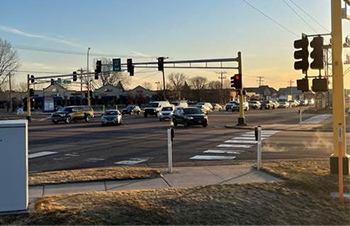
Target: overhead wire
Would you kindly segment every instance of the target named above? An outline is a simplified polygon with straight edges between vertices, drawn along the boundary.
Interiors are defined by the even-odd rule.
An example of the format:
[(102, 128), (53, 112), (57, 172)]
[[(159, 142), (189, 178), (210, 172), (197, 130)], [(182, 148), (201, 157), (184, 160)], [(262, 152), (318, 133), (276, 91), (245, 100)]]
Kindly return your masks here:
[(324, 26), (320, 23), (305, 10), (292, 0), (289, 1), (293, 4), (300, 10), (305, 14), (316, 23), (321, 27), (327, 31), (328, 32), (330, 32), (329, 29)]
[(303, 17), (292, 7), (291, 6), (286, 0), (283, 0), (284, 3), (298, 16), (308, 27), (316, 33), (318, 33)]
[(255, 10), (273, 22), (283, 29), (285, 30), (294, 36), (299, 37), (299, 35), (292, 31), (282, 24), (276, 20), (269, 16), (265, 13), (251, 4), (246, 1), (247, 0), (242, 0), (242, 1)]

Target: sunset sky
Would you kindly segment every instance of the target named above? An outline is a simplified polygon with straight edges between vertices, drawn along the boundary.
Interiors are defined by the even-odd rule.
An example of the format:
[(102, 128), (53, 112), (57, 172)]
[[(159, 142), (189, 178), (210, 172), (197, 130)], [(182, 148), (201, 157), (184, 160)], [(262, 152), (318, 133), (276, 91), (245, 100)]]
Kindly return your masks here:
[[(128, 56), (134, 56), (134, 61), (153, 61), (158, 56), (166, 56), (173, 60), (178, 59), (190, 59), (236, 57), (238, 51), (242, 51), (244, 86), (257, 86), (257, 76), (264, 76), (264, 84), (278, 88), (288, 86), (289, 79), (294, 81), (302, 76), (300, 72), (294, 71), (293, 42), (302, 34), (327, 33), (331, 32), (330, 0), (240, 0), (178, 0), (174, 1), (154, 0), (63, 0), (57, 1), (37, 0), (33, 1), (15, 0), (0, 0), (2, 9), (0, 16), (0, 38), (9, 41), (18, 51), (22, 64), (16, 82), (24, 81), (27, 71), (69, 73), (80, 68), (86, 68), (86, 49), (91, 46), (90, 62), (100, 54), (121, 56), (125, 63)], [(155, 70), (141, 70), (137, 69), (130, 88), (147, 81), (155, 86), (155, 82), (161, 80), (161, 74)], [(166, 75), (172, 72), (181, 72), (189, 76), (205, 76), (210, 80), (218, 80), (217, 70), (176, 70), (166, 69)], [(350, 21), (343, 20), (343, 38), (350, 33)], [(52, 52), (51, 50), (72, 51), (78, 54), (65, 54)], [(345, 88), (350, 88), (350, 71), (346, 76)], [(236, 71), (228, 71), (227, 77), (237, 72)], [(27, 49), (39, 48), (45, 51), (35, 51)], [(48, 75), (41, 73), (30, 73), (37, 76)], [(274, 22), (262, 15), (263, 13), (276, 22)], [(260, 9), (260, 13), (251, 6)], [(329, 37), (324, 39), (329, 43)], [(344, 65), (346, 70), (350, 65)], [(316, 75), (317, 71), (310, 72)]]

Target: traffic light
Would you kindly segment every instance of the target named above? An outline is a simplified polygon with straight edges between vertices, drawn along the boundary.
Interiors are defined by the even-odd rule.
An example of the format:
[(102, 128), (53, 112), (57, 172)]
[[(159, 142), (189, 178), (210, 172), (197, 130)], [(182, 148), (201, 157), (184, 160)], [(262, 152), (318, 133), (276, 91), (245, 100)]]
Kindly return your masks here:
[(328, 80), (325, 78), (315, 78), (314, 80), (313, 78), (312, 90), (315, 92), (327, 92), (328, 90)]
[(77, 72), (75, 70), (73, 73), (73, 80), (74, 82), (77, 81)]
[(163, 71), (164, 69), (164, 57), (159, 57), (158, 60), (158, 71)]
[(96, 73), (101, 73), (102, 71), (102, 62), (103, 61), (100, 60), (96, 61), (96, 68), (95, 73), (98, 72)]
[(241, 91), (240, 90), (236, 90), (235, 92), (236, 96), (237, 96), (241, 95)]
[(120, 58), (118, 59), (113, 59), (113, 71), (116, 72), (120, 72), (121, 70), (121, 59)]
[(299, 60), (294, 63), (294, 69), (297, 70), (301, 70), (304, 72), (306, 72), (309, 68), (309, 64), (308, 59), (309, 55), (308, 46), (309, 45), (308, 38), (305, 36), (303, 36), (302, 39), (294, 41), (294, 48), (297, 49), (294, 53), (294, 56), (295, 60)]
[(55, 81), (54, 83), (54, 79), (51, 79), (51, 85), (54, 85)]
[(241, 89), (242, 87), (242, 80), (241, 76), (242, 78), (241, 74), (235, 74), (235, 75), (231, 77), (231, 86), (232, 88)]
[(94, 75), (95, 80), (98, 80), (99, 78), (98, 70), (96, 68), (95, 70), (95, 77)]
[(313, 60), (313, 61), (310, 66), (311, 66), (312, 69), (318, 69), (320, 70), (324, 68), (323, 57), (323, 48), (324, 38), (322, 37), (316, 37), (311, 41), (310, 45), (313, 49), (313, 51), (311, 53), (311, 57)]
[(34, 89), (31, 88), (29, 91), (30, 93), (30, 97), (34, 97)]
[(127, 59), (127, 70), (130, 74), (130, 76), (134, 76), (134, 66), (132, 62), (132, 59)]
[(34, 80), (34, 75), (31, 75), (30, 78), (30, 82), (33, 83), (34, 83), (35, 79)]
[(306, 79), (303, 79), (297, 80), (297, 89), (302, 91), (303, 92), (308, 92), (309, 90), (309, 83), (308, 79), (304, 78)]

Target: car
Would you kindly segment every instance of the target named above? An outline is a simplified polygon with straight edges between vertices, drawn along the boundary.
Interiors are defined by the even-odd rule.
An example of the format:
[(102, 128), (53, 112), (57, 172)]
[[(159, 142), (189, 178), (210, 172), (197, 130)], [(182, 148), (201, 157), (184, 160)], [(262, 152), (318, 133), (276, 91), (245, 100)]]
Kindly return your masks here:
[(145, 106), (144, 112), (144, 116), (146, 119), (148, 115), (154, 115), (158, 117), (158, 113), (160, 112), (163, 107), (167, 107), (172, 106), (168, 101), (153, 101), (151, 102)]
[(181, 107), (185, 108), (188, 107), (188, 102), (186, 100), (183, 100), (179, 101), (175, 101), (171, 103), (177, 107)]
[(249, 106), (249, 108), (256, 109), (261, 109), (261, 103), (258, 101), (252, 100), (248, 102)]
[(213, 103), (212, 106), (213, 106), (213, 110), (215, 110), (219, 111), (223, 109), (223, 108), (220, 104), (216, 103)]
[[(249, 109), (249, 103), (245, 101), (244, 103), (243, 101), (243, 109), (244, 111), (248, 111)], [(233, 111), (239, 111), (239, 103), (238, 102), (234, 104), (231, 109)]]
[(289, 102), (287, 101), (282, 100), (282, 102), (280, 99), (279, 103), (279, 107), (277, 108), (289, 108), (290, 106)]
[(186, 127), (190, 125), (202, 125), (203, 127), (207, 127), (208, 125), (208, 116), (203, 113), (199, 108), (195, 107), (190, 107), (186, 108), (177, 108), (174, 113), (172, 118), (174, 126), (177, 126), (178, 124), (182, 124)]
[(308, 100), (301, 100), (300, 103), (301, 106), (307, 106), (308, 104)]
[(267, 101), (263, 101), (261, 104), (261, 109), (273, 109), (275, 105), (271, 102), (273, 101), (265, 100)]
[(227, 111), (232, 110), (233, 105), (235, 105), (239, 103), (236, 101), (231, 101), (227, 103), (225, 108), (226, 110)]
[(72, 121), (76, 122), (79, 120), (84, 120), (89, 123), (94, 116), (94, 112), (92, 108), (88, 106), (68, 106), (56, 112), (51, 115), (51, 121), (55, 124), (56, 124), (61, 121), (63, 121), (68, 124)]
[(101, 124), (102, 126), (110, 124), (115, 125), (121, 125), (122, 123), (122, 114), (117, 110), (108, 110), (102, 115), (101, 120)]
[(203, 113), (207, 114), (213, 110), (207, 105), (202, 103), (199, 103), (194, 106), (195, 107), (201, 110)]
[(278, 102), (273, 100), (274, 101), (271, 101), (273, 105), (272, 109), (275, 109), (279, 107), (279, 103)]
[(166, 106), (168, 107), (163, 107), (161, 111), (160, 111), (158, 115), (159, 121), (161, 121), (167, 119), (172, 119), (173, 111), (174, 113), (175, 107), (173, 106)]
[(210, 110), (211, 112), (213, 109), (213, 107), (211, 103), (207, 102), (199, 102), (195, 105), (197, 106), (201, 106), (204, 105), (208, 107)]
[(128, 105), (128, 106), (122, 109), (122, 115), (128, 114), (132, 115), (130, 114), (135, 114), (139, 115), (141, 112), (141, 110), (139, 106), (133, 105)]
[(290, 100), (289, 103), (291, 107), (297, 107), (298, 106), (298, 102), (294, 100)]
[(309, 101), (308, 99), (308, 104), (309, 106), (313, 106), (315, 104), (315, 100), (314, 99), (310, 99)]

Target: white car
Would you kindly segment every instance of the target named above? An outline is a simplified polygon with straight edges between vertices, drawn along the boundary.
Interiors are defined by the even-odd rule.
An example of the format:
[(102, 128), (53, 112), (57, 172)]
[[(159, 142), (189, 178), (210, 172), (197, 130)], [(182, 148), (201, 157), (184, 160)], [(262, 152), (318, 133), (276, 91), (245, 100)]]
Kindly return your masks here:
[(213, 109), (213, 107), (211, 103), (207, 102), (200, 102), (195, 105), (197, 106), (195, 107), (204, 105), (208, 108), (209, 108), (210, 111), (214, 110)]
[(122, 114), (117, 110), (109, 110), (104, 113), (101, 118), (101, 126), (109, 124), (116, 125), (121, 125), (122, 123)]
[[(233, 111), (239, 111), (239, 103), (238, 102), (234, 104), (233, 105), (231, 109)], [(243, 109), (244, 111), (248, 111), (249, 109), (249, 103), (245, 101), (244, 103), (243, 101)]]
[(204, 104), (196, 104), (195, 107), (200, 109), (203, 113), (207, 114), (212, 111), (212, 109), (206, 105)]
[(158, 115), (159, 121), (162, 121), (166, 119), (172, 119), (173, 114), (175, 109), (174, 106), (166, 106), (168, 107), (163, 107), (161, 111), (160, 111)]

